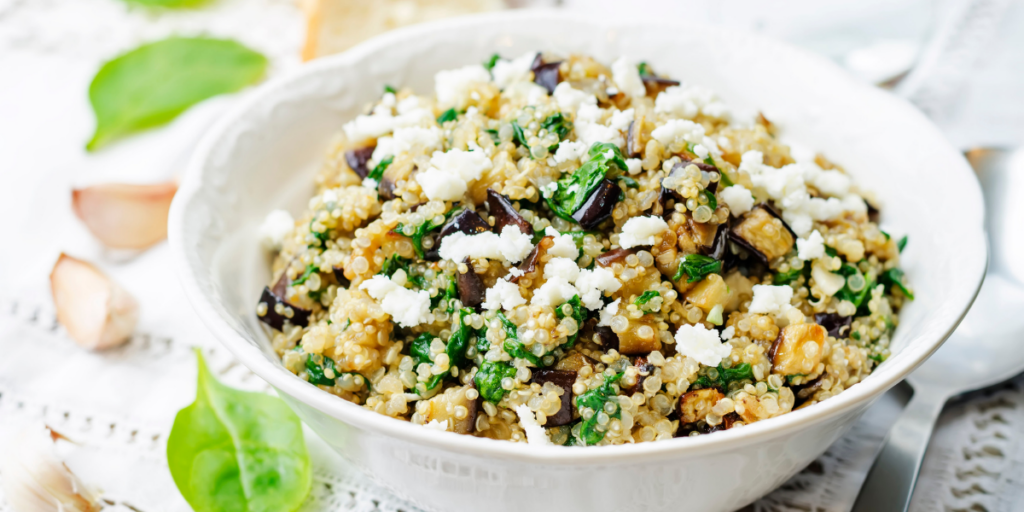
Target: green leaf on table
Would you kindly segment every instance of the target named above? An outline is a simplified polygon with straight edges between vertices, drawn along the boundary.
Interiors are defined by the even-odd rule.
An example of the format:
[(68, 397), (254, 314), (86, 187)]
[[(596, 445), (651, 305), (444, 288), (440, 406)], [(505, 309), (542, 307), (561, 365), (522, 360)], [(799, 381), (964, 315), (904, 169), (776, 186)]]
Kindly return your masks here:
[(217, 511), (253, 512), (258, 511), (294, 511), (301, 505), (311, 488), (311, 466), (299, 418), (279, 399), (262, 393), (241, 391), (222, 385), (209, 371), (198, 349), (198, 382), (195, 402), (178, 412), (167, 442), (167, 461), (173, 480), (186, 501), (198, 512)]
[(91, 151), (128, 134), (167, 123), (193, 105), (214, 96), (237, 91), (260, 80), (264, 75), (267, 65), (267, 58), (235, 41), (199, 37), (193, 38), (174, 37), (143, 45), (104, 64), (93, 79), (89, 89), (89, 97), (97, 122), (94, 135), (85, 148)]

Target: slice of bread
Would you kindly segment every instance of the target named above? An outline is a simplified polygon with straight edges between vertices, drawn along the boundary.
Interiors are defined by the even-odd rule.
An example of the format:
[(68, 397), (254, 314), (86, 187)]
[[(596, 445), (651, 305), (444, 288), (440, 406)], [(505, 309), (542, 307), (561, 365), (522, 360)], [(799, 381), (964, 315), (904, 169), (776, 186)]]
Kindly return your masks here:
[(500, 0), (299, 0), (300, 5), (307, 15), (307, 34), (302, 54), (303, 60), (310, 60), (320, 56), (341, 52), (371, 37), (395, 28), (421, 22), (472, 13), (497, 10), (506, 8), (506, 1)]

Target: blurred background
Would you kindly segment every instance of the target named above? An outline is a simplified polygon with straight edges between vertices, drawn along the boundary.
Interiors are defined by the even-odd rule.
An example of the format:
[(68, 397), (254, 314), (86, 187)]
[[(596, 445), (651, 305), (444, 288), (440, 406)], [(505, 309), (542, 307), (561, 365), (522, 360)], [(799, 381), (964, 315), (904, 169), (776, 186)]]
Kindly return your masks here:
[[(201, 134), (249, 89), (202, 99), (162, 125), (123, 136), (89, 151), (85, 149), (98, 125), (88, 92), (103, 65), (142, 46), (173, 36), (204, 36), (233, 40), (266, 57), (266, 72), (246, 86), (284, 74), (310, 60), (340, 52), (370, 37), (404, 25), (482, 11), (535, 8), (572, 10), (589, 16), (673, 20), (681, 33), (693, 25), (716, 24), (764, 34), (799, 45), (836, 62), (862, 81), (889, 89), (914, 103), (936, 122), (956, 147), (1018, 147), (1024, 142), (1024, 0), (1009, 0), (589, 0), (0, 0), (0, 248), (0, 421), (0, 435), (20, 416), (63, 425), (96, 449), (74, 463), (100, 478), (106, 490), (128, 497), (139, 510), (185, 510), (163, 463), (162, 440), (176, 411), (193, 399), (194, 364), (189, 347), (201, 347), (225, 382), (251, 389), (266, 389), (266, 385), (233, 363), (192, 315), (170, 267), (162, 222), (178, 176)], [(49, 276), (61, 251), (92, 263), (139, 300), (139, 323), (125, 345), (113, 351), (92, 352), (78, 348), (56, 321)], [(772, 494), (758, 510), (846, 510), (898, 405), (869, 418), (818, 465), (794, 479), (802, 485)], [(316, 439), (310, 442), (319, 482), (307, 510), (385, 510), (399, 506), (316, 450)], [(962, 484), (967, 491), (951, 494), (940, 480), (950, 475), (926, 468), (923, 482), (933, 481), (945, 499), (962, 502), (963, 508), (943, 508), (915, 496), (915, 510), (1014, 510), (1008, 489), (1022, 489), (1020, 483), (987, 467), (990, 484)], [(171, 192), (158, 201), (95, 213), (72, 198), (72, 192), (104, 190), (113, 184), (135, 195), (135, 187), (160, 186)], [(111, 210), (115, 218), (156, 214), (158, 221), (147, 224), (141, 241), (110, 242)], [(39, 371), (43, 366), (64, 376), (57, 382)], [(1019, 457), (1006, 468), (1019, 467), (1024, 449), (1016, 448)], [(0, 512), (9, 511), (0, 493)]]

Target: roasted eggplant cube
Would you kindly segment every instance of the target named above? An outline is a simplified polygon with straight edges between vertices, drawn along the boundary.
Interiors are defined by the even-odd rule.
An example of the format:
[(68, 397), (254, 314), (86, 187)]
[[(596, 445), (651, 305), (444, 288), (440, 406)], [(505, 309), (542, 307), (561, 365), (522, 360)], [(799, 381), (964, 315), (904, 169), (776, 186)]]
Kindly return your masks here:
[(346, 151), (344, 155), (346, 163), (360, 178), (366, 178), (369, 172), (368, 163), (371, 158), (376, 146), (375, 145)]
[(470, 400), (465, 393), (474, 387), (470, 385), (459, 387), (452, 387), (428, 400), (419, 402), (416, 408), (417, 413), (422, 415), (424, 424), (435, 420), (447, 425), (449, 430), (461, 434), (469, 434), (475, 430), (478, 400)]
[(691, 303), (707, 313), (717, 305), (725, 306), (729, 298), (729, 289), (721, 275), (717, 274), (710, 274), (684, 294), (685, 301)]
[(720, 391), (713, 388), (708, 388), (688, 392), (679, 398), (678, 407), (678, 413), (680, 424), (689, 424), (704, 420), (718, 401), (726, 396)]
[(533, 382), (537, 383), (543, 386), (547, 381), (563, 389), (561, 397), (561, 407), (557, 413), (548, 417), (544, 427), (555, 427), (565, 425), (571, 422), (573, 417), (572, 402), (573, 395), (572, 388), (577, 376), (577, 371), (541, 369), (533, 371)]
[(486, 287), (481, 279), (474, 269), (471, 260), (467, 257), (464, 262), (468, 270), (464, 273), (456, 271), (456, 278), (459, 297), (464, 306), (474, 308), (479, 308), (485, 297)]
[(571, 352), (568, 356), (557, 362), (554, 368), (556, 370), (560, 370), (577, 372), (585, 366), (596, 366), (596, 361), (578, 352)]
[(773, 373), (784, 375), (810, 375), (814, 373), (822, 358), (824, 344), (827, 333), (822, 325), (805, 323), (787, 326), (781, 330), (776, 340), (770, 349), (768, 354), (773, 366)]
[(507, 280), (512, 283), (517, 283), (521, 277), (532, 274), (537, 271), (537, 265), (542, 254), (546, 252), (547, 248), (551, 247), (554, 242), (554, 237), (550, 236), (544, 236), (534, 248), (519, 265), (518, 268), (521, 273), (511, 277)]
[(562, 61), (549, 62), (545, 62), (539, 52), (531, 65), (531, 70), (534, 74), (534, 83), (538, 84), (546, 89), (549, 95), (553, 93), (561, 79), (559, 69)]
[(848, 338), (850, 334), (850, 328), (852, 324), (853, 316), (842, 316), (836, 313), (819, 313), (814, 315), (815, 322), (825, 328), (829, 335), (838, 339), (843, 338)]
[(654, 365), (648, 362), (647, 356), (638, 356), (632, 365), (637, 369), (638, 373), (635, 385), (629, 388), (623, 388), (624, 394), (627, 396), (631, 396), (636, 393), (643, 393), (643, 383), (646, 379), (654, 370)]
[(770, 208), (764, 205), (760, 205), (744, 215), (743, 219), (732, 227), (731, 234), (732, 239), (743, 247), (756, 253), (759, 258), (766, 263), (785, 255), (791, 250), (795, 242), (794, 236), (782, 219), (778, 218)]
[(613, 210), (618, 202), (621, 192), (618, 186), (613, 181), (605, 179), (598, 186), (585, 202), (577, 211), (572, 214), (572, 218), (585, 229), (591, 229), (597, 226), (601, 222), (611, 216)]
[(466, 208), (449, 220), (442, 228), (438, 236), (438, 241), (451, 234), (459, 232), (469, 235), (473, 235), (492, 230), (491, 226), (476, 212), (472, 209)]
[(606, 252), (598, 256), (596, 259), (597, 265), (604, 267), (609, 267), (615, 263), (624, 263), (628, 256), (636, 253), (630, 249), (617, 248)]
[(602, 349), (606, 351), (611, 350), (619, 351), (620, 345), (618, 335), (608, 326), (596, 326), (594, 329), (594, 342), (601, 346)]
[[(300, 327), (304, 327), (308, 326), (309, 318), (312, 311), (292, 305), (273, 293), (269, 288), (265, 287), (260, 299), (260, 303), (266, 305), (266, 310), (264, 314), (258, 316), (260, 321), (277, 330), (282, 331), (286, 322)], [(277, 310), (280, 305), (280, 311)], [(257, 311), (263, 310), (258, 308)]]
[(652, 315), (646, 315), (638, 319), (630, 319), (626, 330), (618, 335), (619, 343), (619, 353), (626, 355), (632, 355), (647, 354), (655, 350), (661, 350), (662, 346), (658, 333), (658, 322), (648, 318)]
[(519, 213), (507, 197), (488, 188), (487, 192), (488, 196), (487, 201), (491, 216), (495, 217), (495, 222), (493, 231), (500, 234), (504, 227), (508, 225), (513, 225), (518, 227), (521, 233), (533, 236), (533, 227)]

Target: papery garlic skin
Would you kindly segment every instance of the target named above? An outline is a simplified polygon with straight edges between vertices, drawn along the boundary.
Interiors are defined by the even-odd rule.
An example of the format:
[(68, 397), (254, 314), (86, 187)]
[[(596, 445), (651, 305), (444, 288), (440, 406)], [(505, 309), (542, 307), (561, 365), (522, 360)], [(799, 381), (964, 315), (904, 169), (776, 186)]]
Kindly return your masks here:
[(85, 261), (61, 254), (50, 275), (52, 293), (58, 320), (67, 330), (71, 338), (83, 347), (91, 349), (102, 349), (120, 345), (130, 338), (138, 318), (138, 304), (132, 296), (93, 265)]
[(2, 483), (5, 497), (12, 509), (18, 512), (97, 512), (103, 507), (98, 504), (98, 496), (90, 489), (57, 457), (54, 445), (61, 436), (47, 427), (38, 425), (23, 429), (9, 439), (0, 459), (0, 470), (4, 477)]

